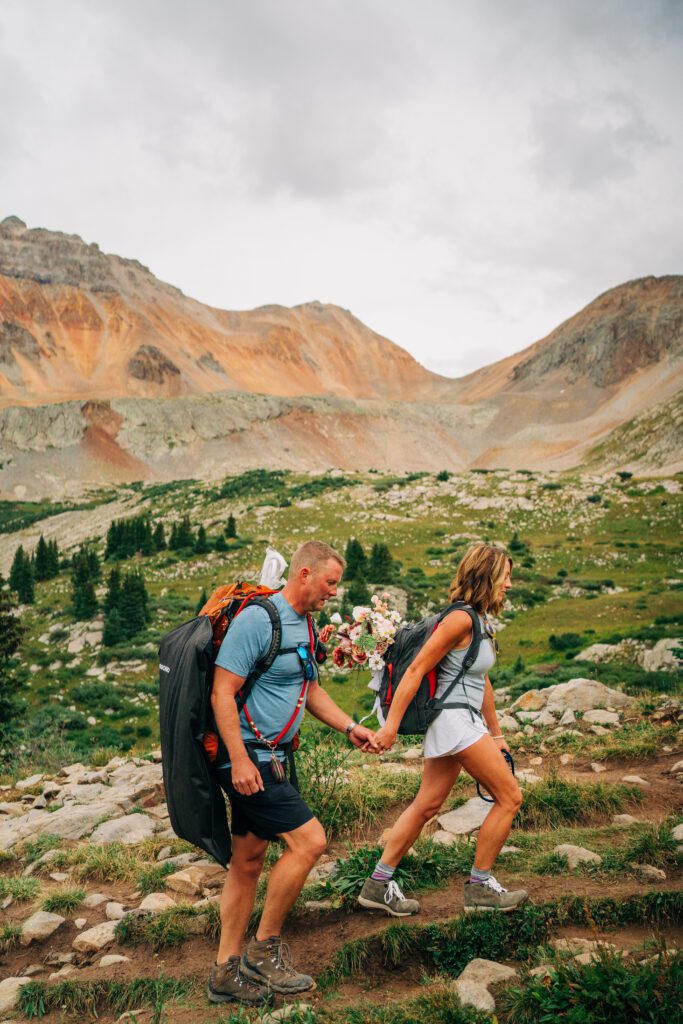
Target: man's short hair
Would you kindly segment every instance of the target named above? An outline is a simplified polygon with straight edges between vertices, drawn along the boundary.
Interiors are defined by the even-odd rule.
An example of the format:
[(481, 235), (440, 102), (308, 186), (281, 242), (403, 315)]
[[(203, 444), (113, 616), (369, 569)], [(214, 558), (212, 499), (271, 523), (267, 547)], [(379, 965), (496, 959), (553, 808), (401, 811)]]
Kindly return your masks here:
[(331, 559), (336, 561), (344, 570), (346, 566), (346, 560), (329, 545), (319, 541), (312, 540), (301, 544), (292, 557), (290, 565), (290, 575), (295, 577), (305, 566), (315, 572)]

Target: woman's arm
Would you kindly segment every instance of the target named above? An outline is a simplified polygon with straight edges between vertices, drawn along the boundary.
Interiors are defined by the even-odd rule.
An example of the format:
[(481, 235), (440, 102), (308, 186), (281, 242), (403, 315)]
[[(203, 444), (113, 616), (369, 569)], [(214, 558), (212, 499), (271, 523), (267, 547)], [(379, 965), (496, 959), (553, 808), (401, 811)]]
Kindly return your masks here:
[(457, 647), (461, 647), (472, 630), (471, 621), (467, 612), (453, 611), (443, 620), (403, 675), (394, 695), (389, 713), (384, 727), (377, 732), (376, 740), (385, 749), (391, 747), (395, 741), (399, 726), (408, 706), (417, 692), (424, 676), (439, 664), (449, 651)]
[(508, 745), (501, 733), (496, 713), (493, 687), (487, 674), (485, 678), (485, 682), (482, 706), (482, 714), (491, 735), (501, 750), (505, 749), (509, 751)]

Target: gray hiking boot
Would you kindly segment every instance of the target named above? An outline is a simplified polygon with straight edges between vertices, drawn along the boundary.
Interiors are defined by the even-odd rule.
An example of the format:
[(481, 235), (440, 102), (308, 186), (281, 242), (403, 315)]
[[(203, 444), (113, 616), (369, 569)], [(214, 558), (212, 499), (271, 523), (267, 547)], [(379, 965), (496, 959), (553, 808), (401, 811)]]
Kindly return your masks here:
[(420, 905), (418, 901), (405, 898), (398, 885), (394, 880), (386, 881), (378, 881), (369, 877), (365, 882), (358, 898), (358, 903), (365, 908), (381, 910), (392, 916), (399, 917), (410, 916), (420, 911)]
[(263, 1005), (271, 1001), (271, 994), (265, 984), (257, 984), (247, 979), (241, 968), (241, 959), (239, 955), (230, 957), (224, 964), (213, 963), (207, 987), (207, 997), (213, 1003), (236, 1002), (251, 1006)]
[(528, 900), (528, 891), (521, 889), (510, 892), (500, 885), (494, 877), (490, 876), (486, 882), (480, 883), (466, 883), (464, 889), (464, 912), (473, 912), (495, 910), (499, 910), (505, 913), (513, 911)]
[(274, 936), (258, 942), (255, 937), (251, 939), (242, 958), (242, 971), (249, 978), (269, 987), (272, 991), (283, 994), (290, 994), (316, 989), (316, 983), (312, 977), (295, 971), (288, 946), (279, 936)]

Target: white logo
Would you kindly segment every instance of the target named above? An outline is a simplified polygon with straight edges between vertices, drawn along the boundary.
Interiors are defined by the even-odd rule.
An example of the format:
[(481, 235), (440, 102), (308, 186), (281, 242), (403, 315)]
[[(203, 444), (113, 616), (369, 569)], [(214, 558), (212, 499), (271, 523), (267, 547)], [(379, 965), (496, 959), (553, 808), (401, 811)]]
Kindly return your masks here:
[(162, 671), (166, 673), (170, 673), (172, 669), (168, 666), (160, 663), (159, 666), (160, 671)]

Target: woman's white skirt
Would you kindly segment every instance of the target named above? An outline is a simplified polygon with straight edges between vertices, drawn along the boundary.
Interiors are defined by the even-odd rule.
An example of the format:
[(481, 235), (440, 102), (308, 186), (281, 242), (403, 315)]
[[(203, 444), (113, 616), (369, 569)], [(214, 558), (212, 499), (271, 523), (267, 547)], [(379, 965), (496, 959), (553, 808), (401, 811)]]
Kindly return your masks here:
[(424, 759), (455, 755), (473, 744), (489, 733), (484, 721), (476, 715), (472, 716), (467, 709), (447, 709), (442, 711), (427, 729), (424, 742)]

